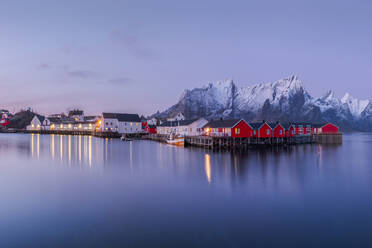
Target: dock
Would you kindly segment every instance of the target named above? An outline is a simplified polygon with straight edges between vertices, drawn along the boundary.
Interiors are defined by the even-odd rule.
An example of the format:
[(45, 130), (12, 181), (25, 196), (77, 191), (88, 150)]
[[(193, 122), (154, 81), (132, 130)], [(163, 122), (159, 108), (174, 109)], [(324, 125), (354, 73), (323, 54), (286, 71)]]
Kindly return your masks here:
[[(302, 135), (298, 135), (293, 137), (273, 138), (239, 138), (227, 137), (205, 136), (185, 136), (185, 146), (203, 147), (203, 148), (215, 150), (247, 150), (253, 148), (258, 148), (268, 146), (285, 146), (305, 144), (342, 144), (342, 133), (335, 134), (324, 134)], [(142, 137), (146, 139), (166, 143), (167, 135), (155, 134), (149, 134)]]

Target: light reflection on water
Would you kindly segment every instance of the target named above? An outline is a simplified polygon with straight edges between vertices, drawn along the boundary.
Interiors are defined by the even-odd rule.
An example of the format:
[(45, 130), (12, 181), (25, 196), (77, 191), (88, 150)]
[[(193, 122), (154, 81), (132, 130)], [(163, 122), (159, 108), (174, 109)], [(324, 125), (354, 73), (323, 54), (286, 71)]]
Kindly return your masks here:
[[(353, 245), (350, 241), (358, 240), (360, 245), (372, 240), (366, 234), (372, 231), (371, 197), (372, 189), (372, 169), (371, 162), (372, 135), (366, 134), (345, 135), (343, 146), (306, 145), (287, 147), (276, 147), (245, 152), (217, 152), (196, 148), (181, 148), (149, 141), (123, 142), (117, 139), (103, 139), (85, 136), (22, 134), (0, 134), (0, 194), (2, 198), (0, 209), (0, 247), (121, 247), (125, 246), (140, 247), (243, 247), (251, 246), (268, 247), (306, 247), (309, 243), (312, 247)], [(333, 230), (334, 237), (326, 236), (328, 230)]]

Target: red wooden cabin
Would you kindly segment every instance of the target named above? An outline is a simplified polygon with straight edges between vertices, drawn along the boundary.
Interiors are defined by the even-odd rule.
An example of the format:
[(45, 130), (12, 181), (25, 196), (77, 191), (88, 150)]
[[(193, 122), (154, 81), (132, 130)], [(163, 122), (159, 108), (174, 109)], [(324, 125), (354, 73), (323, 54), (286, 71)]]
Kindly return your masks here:
[(262, 123), (249, 123), (249, 124), (253, 129), (253, 133), (252, 137), (259, 138), (270, 138), (272, 134), (272, 130), (270, 126), (265, 122), (260, 122)]
[(272, 131), (272, 137), (277, 138), (281, 138), (285, 137), (285, 128), (278, 122), (274, 123), (269, 123), (267, 124), (271, 127)]
[(243, 120), (239, 120), (236, 119), (232, 120), (221, 120), (211, 121), (208, 123), (203, 127), (203, 131), (204, 135), (213, 136), (225, 136), (237, 138), (249, 138), (252, 136), (253, 130), (251, 126)]
[(311, 134), (313, 132), (312, 127), (313, 126), (309, 123), (292, 123), (293, 127), (294, 125), (295, 135), (302, 135)]
[(335, 134), (339, 132), (339, 127), (332, 123), (328, 123), (324, 124), (315, 124), (313, 125), (314, 129), (314, 133), (319, 134), (323, 133), (326, 134)]
[(283, 124), (283, 126), (285, 130), (285, 137), (294, 137), (295, 135), (295, 126), (293, 124), (287, 123), (288, 124)]

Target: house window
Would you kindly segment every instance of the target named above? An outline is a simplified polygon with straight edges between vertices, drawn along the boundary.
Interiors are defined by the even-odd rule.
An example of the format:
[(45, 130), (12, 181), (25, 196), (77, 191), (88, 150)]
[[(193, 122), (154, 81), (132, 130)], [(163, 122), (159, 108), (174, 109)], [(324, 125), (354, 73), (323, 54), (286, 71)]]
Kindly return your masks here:
[(106, 122), (106, 125), (108, 125), (108, 122)]
[(270, 130), (267, 130), (266, 134), (267, 133), (268, 136), (270, 134)]
[(253, 133), (254, 133), (255, 136), (256, 134), (256, 130), (255, 129)]
[(280, 130), (280, 135), (282, 135), (282, 130)]
[(235, 128), (235, 132), (236, 134), (240, 134), (240, 128)]

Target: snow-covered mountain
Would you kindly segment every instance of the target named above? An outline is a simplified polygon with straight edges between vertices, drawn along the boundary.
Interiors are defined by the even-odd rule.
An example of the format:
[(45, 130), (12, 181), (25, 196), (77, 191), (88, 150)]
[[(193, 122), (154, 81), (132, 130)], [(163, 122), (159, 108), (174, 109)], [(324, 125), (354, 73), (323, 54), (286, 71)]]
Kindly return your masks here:
[(372, 130), (372, 101), (368, 100), (359, 100), (354, 98), (347, 93), (342, 99), (336, 98), (333, 92), (329, 91), (321, 97), (317, 98), (312, 97), (305, 89), (300, 79), (296, 76), (289, 77), (272, 83), (262, 83), (251, 86), (243, 87), (236, 86), (233, 80), (220, 81), (213, 83), (209, 83), (202, 87), (184, 91), (181, 96), (178, 103), (163, 112), (153, 115), (161, 118), (165, 118), (180, 112), (187, 118), (192, 118), (205, 117), (209, 119), (224, 118), (244, 118), (250, 121), (258, 121), (264, 119), (270, 121), (304, 121), (319, 122), (330, 121), (336, 123), (346, 130), (352, 129), (365, 131)]

